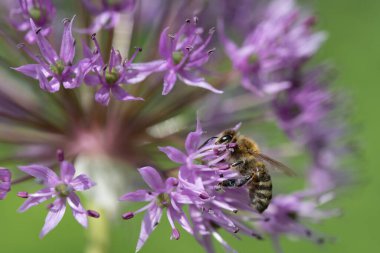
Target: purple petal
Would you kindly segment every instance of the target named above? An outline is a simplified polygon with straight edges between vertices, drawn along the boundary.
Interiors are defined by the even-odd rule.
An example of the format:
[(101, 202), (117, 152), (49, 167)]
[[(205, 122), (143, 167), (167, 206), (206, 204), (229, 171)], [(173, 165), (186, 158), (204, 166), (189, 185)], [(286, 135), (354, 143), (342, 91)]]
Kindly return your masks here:
[(72, 24), (74, 20), (74, 16), (70, 21), (66, 21), (64, 24), (64, 28), (61, 46), (60, 53), (60, 57), (66, 65), (72, 62), (75, 54), (75, 40), (72, 34)]
[(173, 88), (177, 78), (176, 76), (176, 72), (173, 70), (168, 70), (170, 71), (166, 73), (164, 77), (164, 82), (163, 86), (164, 86), (163, 90), (162, 95), (167, 95)]
[(106, 106), (107, 105), (109, 104), (110, 98), (110, 89), (104, 86), (98, 90), (95, 95), (95, 100), (99, 103)]
[(73, 179), (70, 184), (76, 192), (77, 191), (83, 191), (89, 189), (94, 186), (96, 185), (87, 175), (81, 174)]
[(139, 169), (138, 170), (141, 175), (150, 188), (158, 192), (159, 191), (161, 191), (165, 189), (165, 185), (160, 175), (157, 171), (157, 170), (152, 167), (146, 166), (148, 167), (143, 167)]
[(13, 68), (13, 69), (22, 73), (27, 76), (31, 77), (35, 79), (38, 79), (37, 68), (41, 66), (38, 64), (27, 64), (22, 66), (21, 66), (17, 68)]
[(44, 237), (49, 232), (56, 227), (61, 220), (65, 212), (66, 208), (66, 204), (64, 199), (58, 198), (53, 203), (52, 207), (50, 207), (50, 210), (45, 220), (45, 223), (40, 234), (40, 238)]
[(19, 169), (24, 172), (38, 179), (42, 180), (44, 185), (48, 186), (53, 187), (59, 182), (59, 179), (55, 172), (48, 168), (44, 166), (40, 165), (29, 165), (27, 166), (19, 166)]
[(99, 75), (95, 75), (90, 73), (91, 74), (86, 75), (84, 79), (86, 85), (91, 86), (96, 86), (100, 84), (101, 82), (98, 76)]
[(41, 68), (38, 68), (37, 70), (37, 74), (41, 89), (45, 90), (52, 93), (56, 92), (59, 90), (60, 86), (59, 82), (54, 78), (53, 77), (49, 83), (49, 81), (43, 72)]
[(168, 157), (170, 159), (175, 162), (180, 163), (182, 163), (181, 164), (186, 162), (186, 157), (187, 157), (184, 153), (177, 149), (173, 147), (168, 146), (166, 147), (159, 147), (159, 150), (165, 153)]
[(62, 161), (60, 166), (61, 174), (61, 178), (65, 183), (69, 183), (72, 180), (75, 173), (75, 169), (73, 165), (70, 163), (66, 161)]
[(137, 191), (124, 194), (119, 200), (122, 201), (140, 202), (146, 201), (150, 201), (154, 199), (155, 197), (147, 191), (145, 190), (137, 190)]
[(87, 212), (83, 207), (80, 202), (80, 200), (78, 196), (74, 193), (71, 193), (67, 199), (68, 203), (72, 209), (72, 213), (74, 217), (78, 222), (80, 224), (84, 227), (87, 228), (88, 225)]
[(160, 220), (162, 215), (162, 209), (157, 206), (158, 205), (153, 205), (152, 207), (148, 209), (141, 226), (141, 230), (138, 241), (136, 249), (137, 253), (142, 247), (145, 243), (151, 233), (155, 228)]
[(123, 89), (121, 87), (117, 86), (113, 86), (111, 89), (113, 94), (117, 100), (123, 101), (132, 100), (144, 100), (144, 99), (139, 97), (135, 97), (131, 95)]
[(194, 132), (192, 132), (188, 134), (186, 139), (185, 146), (187, 153), (190, 154), (195, 153), (198, 148), (201, 138), (203, 131), (200, 129), (199, 131), (198, 129)]
[(170, 214), (171, 218), (171, 219), (175, 220), (181, 225), (183, 229), (185, 229), (188, 233), (193, 234), (193, 231), (189, 222), (184, 212), (175, 210), (173, 207), (169, 207), (167, 211), (167, 215), (169, 216)]
[(48, 64), (53, 64), (59, 59), (57, 53), (46, 39), (41, 32), (42, 31), (38, 32), (37, 33), (38, 29), (32, 19), (30, 19), (31, 26), (33, 30), (36, 34), (37, 43), (40, 49), (42, 56), (50, 63)]
[(215, 88), (205, 81), (205, 79), (201, 77), (198, 77), (194, 75), (189, 72), (185, 71), (181, 71), (180, 75), (179, 76), (180, 80), (184, 82), (186, 84), (190, 86), (194, 86), (203, 88), (219, 94), (223, 93), (224, 92)]
[(46, 188), (41, 190), (40, 190), (33, 194), (37, 196), (29, 196), (29, 197), (21, 206), (18, 210), (18, 212), (24, 212), (30, 208), (43, 202), (53, 197), (55, 193), (51, 188)]
[(166, 59), (170, 58), (171, 56), (170, 39), (168, 33), (169, 27), (166, 27), (162, 32), (160, 36), (159, 47), (159, 52), (162, 57)]

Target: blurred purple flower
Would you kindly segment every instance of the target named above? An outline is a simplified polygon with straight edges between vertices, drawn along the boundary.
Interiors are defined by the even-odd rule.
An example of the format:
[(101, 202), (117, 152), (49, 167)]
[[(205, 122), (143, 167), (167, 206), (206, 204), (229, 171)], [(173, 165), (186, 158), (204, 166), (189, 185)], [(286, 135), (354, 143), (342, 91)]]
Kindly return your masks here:
[(178, 78), (187, 85), (204, 88), (216, 93), (222, 93), (222, 91), (215, 88), (208, 83), (204, 78), (199, 76), (197, 73), (203, 71), (202, 66), (209, 60), (209, 56), (214, 52), (214, 49), (206, 50), (206, 48), (210, 42), (215, 30), (214, 28), (209, 30), (209, 35), (204, 41), (201, 37), (203, 29), (197, 27), (197, 18), (194, 18), (193, 22), (190, 20), (186, 20), (186, 23), (182, 25), (176, 34), (168, 34), (169, 27), (164, 29), (161, 34), (159, 46), (159, 53), (164, 60), (153, 61), (142, 67), (140, 69), (144, 71), (165, 71), (164, 82), (163, 95), (167, 95), (173, 88)]
[(11, 185), (11, 173), (8, 169), (2, 168), (0, 166), (0, 200), (4, 199), (9, 191), (10, 191)]
[(226, 37), (223, 24), (219, 24), (220, 37), (228, 56), (231, 60), (235, 69), (239, 71), (242, 75), (242, 85), (248, 90), (258, 95), (275, 93), (288, 88), (292, 86), (291, 79), (293, 76), (294, 72), (298, 71), (302, 64), (314, 54), (325, 39), (325, 34), (321, 32), (313, 33), (312, 28), (314, 25), (314, 17), (303, 14), (293, 0), (274, 0), (267, 10), (264, 18), (249, 35), (247, 35), (240, 49), (236, 44)]
[(258, 226), (272, 237), (273, 242), (280, 253), (279, 236), (284, 234), (293, 235), (310, 239), (318, 243), (323, 243), (325, 239), (312, 231), (301, 222), (303, 221), (318, 222), (324, 219), (330, 218), (339, 214), (338, 210), (321, 210), (319, 206), (329, 201), (333, 198), (333, 194), (329, 193), (317, 196), (313, 191), (309, 192), (305, 191), (288, 195), (280, 195), (275, 197), (265, 213), (264, 212), (265, 219), (258, 222)]
[(25, 40), (29, 43), (33, 43), (36, 41), (37, 37), (31, 26), (30, 19), (32, 19), (36, 25), (41, 28), (40, 32), (43, 36), (47, 36), (51, 31), (51, 23), (55, 16), (56, 10), (51, 0), (18, 0), (19, 5), (18, 6), (10, 10), (10, 23), (18, 30), (27, 32), (25, 36)]
[(19, 169), (24, 172), (34, 177), (42, 183), (46, 187), (34, 193), (30, 194), (26, 192), (18, 193), (19, 196), (27, 199), (19, 209), (18, 212), (24, 212), (30, 208), (52, 198), (56, 198), (54, 202), (48, 205), (49, 212), (46, 218), (44, 226), (40, 234), (41, 239), (49, 232), (56, 227), (61, 220), (66, 210), (66, 201), (71, 208), (74, 217), (83, 227), (87, 227), (88, 223), (87, 218), (88, 215), (86, 210), (82, 206), (79, 198), (75, 192), (88, 190), (96, 184), (84, 174), (74, 177), (75, 173), (75, 169), (73, 165), (65, 160), (60, 163), (60, 178), (53, 170), (41, 165), (36, 165), (20, 166)]
[(176, 221), (188, 232), (192, 234), (192, 229), (185, 214), (182, 209), (181, 204), (183, 198), (179, 194), (174, 191), (178, 185), (178, 180), (174, 178), (169, 178), (163, 181), (159, 173), (153, 167), (144, 167), (139, 169), (139, 172), (146, 183), (153, 191), (143, 190), (138, 190), (124, 195), (119, 199), (122, 201), (129, 201), (138, 202), (145, 201), (150, 203), (133, 213), (130, 212), (123, 215), (123, 219), (130, 219), (136, 214), (145, 211), (147, 211), (141, 226), (141, 230), (136, 250), (136, 252), (140, 250), (148, 238), (150, 234), (157, 226), (161, 218), (163, 209), (167, 207), (167, 217), (172, 228), (172, 232), (171, 239), (175, 239), (178, 240), (180, 236), (178, 229), (174, 226), (174, 221)]
[(83, 29), (78, 30), (84, 33), (95, 33), (102, 29), (110, 29), (115, 27), (119, 21), (121, 13), (125, 12), (129, 12), (133, 11), (136, 5), (136, 0), (122, 0), (116, 1), (102, 0), (100, 6), (96, 5), (93, 0), (81, 0), (84, 6), (91, 14), (95, 16), (92, 24), (89, 28)]
[(101, 88), (95, 93), (95, 100), (102, 105), (108, 105), (109, 103), (111, 94), (118, 100), (122, 101), (133, 100), (143, 100), (143, 98), (133, 96), (124, 90), (121, 85), (133, 84), (141, 81), (146, 78), (146, 73), (141, 73), (137, 70), (133, 68), (132, 62), (136, 56), (142, 49), (137, 47), (135, 52), (130, 59), (126, 59), (123, 61), (120, 53), (112, 48), (111, 50), (109, 64), (105, 64), (100, 52), (99, 45), (94, 35), (93, 40), (97, 46), (96, 53), (93, 57), (87, 48), (86, 56), (89, 58), (99, 56), (92, 68), (92, 72), (85, 76), (85, 83), (90, 86), (96, 86), (100, 84)]
[(90, 71), (91, 64), (91, 60), (86, 58), (81, 60), (76, 64), (73, 64), (73, 60), (75, 55), (75, 47), (76, 43), (74, 38), (72, 35), (72, 25), (74, 18), (72, 20), (66, 19), (64, 21), (64, 29), (59, 57), (51, 45), (41, 33), (41, 29), (37, 27), (33, 20), (29, 20), (37, 39), (37, 43), (43, 58), (34, 55), (23, 45), (21, 45), (26, 52), (38, 63), (36, 64), (30, 64), (24, 65), (14, 69), (20, 72), (39, 81), (41, 89), (51, 92), (57, 92), (61, 85), (68, 89), (79, 87), (88, 71)]

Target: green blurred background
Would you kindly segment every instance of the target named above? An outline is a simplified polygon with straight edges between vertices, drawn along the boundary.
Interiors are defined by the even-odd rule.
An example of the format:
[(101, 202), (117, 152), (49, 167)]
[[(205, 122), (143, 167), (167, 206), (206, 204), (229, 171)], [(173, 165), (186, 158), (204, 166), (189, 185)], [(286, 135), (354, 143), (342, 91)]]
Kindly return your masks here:
[[(313, 6), (316, 12), (319, 22), (319, 27), (328, 32), (329, 38), (318, 55), (319, 60), (328, 60), (334, 64), (338, 71), (338, 77), (335, 83), (336, 87), (346, 90), (350, 95), (353, 114), (351, 120), (355, 127), (353, 133), (359, 142), (363, 152), (356, 164), (357, 168), (357, 183), (340, 194), (334, 205), (343, 208), (342, 217), (329, 220), (316, 226), (318, 230), (334, 238), (334, 242), (319, 246), (307, 241), (296, 241), (286, 238), (282, 238), (282, 244), (285, 252), (366, 252), (373, 251), (378, 244), (377, 238), (380, 225), (379, 219), (380, 209), (379, 199), (380, 187), (380, 157), (377, 145), (380, 140), (379, 108), (380, 82), (379, 74), (380, 70), (380, 1), (374, 0), (322, 0), (310, 2), (306, 0), (305, 4)], [(43, 240), (37, 238), (44, 221), (45, 206), (36, 207), (23, 214), (19, 214), (15, 211), (21, 204), (23, 200), (16, 198), (13, 193), (22, 190), (18, 185), (5, 201), (0, 201), (0, 219), (1, 223), (0, 238), (0, 252), (20, 253), (29, 252), (50, 253), (85, 252), (87, 235), (68, 212), (59, 226)], [(134, 252), (140, 228), (140, 217), (126, 222), (116, 221), (112, 224), (105, 224), (100, 220), (91, 220), (90, 225), (93, 229), (91, 233), (97, 244), (102, 244), (104, 238), (96, 232), (109, 228), (111, 233), (110, 252)], [(179, 241), (169, 241), (170, 230), (166, 220), (157, 229), (140, 252), (202, 252), (201, 247), (189, 236), (184, 233)], [(251, 252), (274, 252), (269, 241), (260, 242), (244, 237), (242, 241), (229, 240), (234, 248), (242, 253)], [(222, 248), (218, 248), (218, 252), (223, 252)], [(134, 206), (127, 209), (134, 210)], [(23, 184), (24, 189), (29, 187)]]

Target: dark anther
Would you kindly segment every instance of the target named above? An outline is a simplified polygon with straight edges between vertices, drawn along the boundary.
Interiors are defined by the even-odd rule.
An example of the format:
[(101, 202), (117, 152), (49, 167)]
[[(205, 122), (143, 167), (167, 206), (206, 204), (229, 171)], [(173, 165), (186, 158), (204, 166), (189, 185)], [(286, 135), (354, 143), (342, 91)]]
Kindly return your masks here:
[(91, 38), (93, 41), (96, 37), (96, 33), (94, 33), (91, 35)]
[(63, 24), (67, 24), (65, 23), (70, 22), (70, 19), (68, 18), (64, 18), (62, 21)]
[(236, 214), (237, 212), (238, 214), (238, 210), (236, 209), (235, 208), (232, 212)]
[(196, 24), (198, 23), (198, 17), (195, 16), (193, 19), (195, 25)]
[(216, 49), (214, 48), (209, 50), (208, 49), (208, 53), (207, 51), (208, 55), (209, 55), (213, 53), (213, 51), (214, 53)]
[(224, 177), (224, 174), (220, 174), (219, 177), (222, 178)]
[(142, 52), (142, 48), (140, 47), (136, 47), (134, 48), (140, 52)]
[(186, 19), (185, 21), (186, 23), (190, 23), (192, 21), (190, 19)]
[(235, 234), (239, 232), (240, 230), (238, 227), (234, 229), (233, 233), (235, 233)]
[(311, 237), (312, 233), (311, 231), (307, 229), (305, 232), (308, 237)]
[(43, 28), (38, 28), (35, 32), (36, 34), (40, 34), (39, 33), (42, 29)]

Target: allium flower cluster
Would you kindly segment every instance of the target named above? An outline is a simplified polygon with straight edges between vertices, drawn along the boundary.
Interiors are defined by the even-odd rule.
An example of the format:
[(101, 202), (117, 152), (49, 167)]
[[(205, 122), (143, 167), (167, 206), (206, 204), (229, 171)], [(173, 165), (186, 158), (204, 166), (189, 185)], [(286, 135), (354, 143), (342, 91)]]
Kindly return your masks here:
[[(0, 142), (7, 147), (1, 149), (0, 159), (8, 169), (0, 167), (0, 200), (4, 199), (14, 185), (34, 178), (42, 188), (36, 192), (18, 191), (18, 197), (26, 199), (20, 208), (21, 213), (48, 200), (46, 220), (39, 237), (43, 237), (59, 224), (68, 206), (77, 222), (84, 227), (88, 227), (88, 217), (99, 218), (98, 212), (84, 208), (80, 199), (87, 198), (95, 208), (105, 210), (105, 220), (117, 214), (119, 202), (145, 202), (144, 206), (134, 211), (127, 206), (121, 219), (128, 220), (144, 214), (136, 250), (142, 249), (151, 234), (164, 218), (171, 225), (170, 239), (179, 240), (184, 229), (209, 253), (215, 252), (214, 240), (229, 252), (236, 252), (224, 238), (227, 232), (238, 239), (243, 235), (259, 240), (270, 238), (278, 252), (282, 252), (279, 242), (280, 236), (292, 235), (319, 243), (325, 242), (327, 237), (310, 228), (309, 222), (317, 222), (340, 214), (335, 210), (326, 210), (322, 205), (335, 197), (335, 189), (347, 180), (339, 170), (339, 158), (346, 154), (347, 148), (338, 141), (346, 132), (335, 114), (341, 105), (328, 87), (328, 69), (322, 65), (313, 68), (311, 60), (325, 39), (325, 33), (314, 31), (316, 18), (297, 5), (295, 0), (273, 0), (269, 3), (243, 0), (190, 1), (100, 0), (75, 1), (84, 10), (56, 27), (55, 16), (74, 15), (70, 8), (56, 8), (51, 0), (20, 0), (9, 5), (8, 23), (0, 28), (1, 66), (19, 67), (1, 70), (0, 95)], [(238, 122), (243, 122), (241, 133), (261, 145), (255, 152), (269, 154), (293, 168), (289, 154), (307, 155), (308, 168), (293, 167), (304, 178), (306, 187), (291, 193), (278, 186), (276, 175), (263, 160), (255, 164), (257, 171), (268, 169), (266, 195), (254, 188), (253, 176), (240, 184), (241, 176), (231, 161), (242, 144), (234, 140), (227, 144), (219, 144), (211, 134), (229, 128)], [(106, 243), (99, 248), (94, 234), (109, 238), (104, 227), (97, 227), (97, 232), (88, 234), (88, 243), (97, 252), (106, 252)], [(253, 194), (261, 194), (268, 203), (265, 210), (255, 210)], [(196, 130), (189, 133), (192, 120), (188, 118), (196, 112), (202, 120), (204, 131), (198, 118)], [(37, 81), (40, 89), (19, 76), (18, 72)], [(284, 132), (289, 140), (277, 139), (272, 131)], [(19, 168), (21, 176), (11, 167), (20, 164), (30, 164)], [(266, 139), (275, 146), (272, 151), (265, 146)], [(82, 41), (82, 50), (78, 50), (76, 40)], [(229, 187), (222, 187), (225, 182), (235, 182)], [(242, 42), (240, 46), (233, 41), (240, 37)], [(58, 147), (58, 163), (53, 157)], [(235, 132), (241, 128), (239, 124), (232, 128)], [(182, 145), (185, 138), (184, 149), (174, 148)], [(122, 103), (118, 101), (142, 101)]]
[(305, 15), (296, 5), (294, 0), (278, 0), (272, 2), (266, 11), (264, 19), (255, 27), (251, 33), (246, 36), (244, 42), (240, 48), (225, 35), (223, 25), (220, 26), (220, 36), (225, 48), (226, 53), (231, 60), (235, 69), (241, 73), (242, 77), (241, 82), (243, 87), (257, 95), (261, 95), (275, 93), (290, 88), (292, 85), (291, 79), (294, 73), (298, 71), (302, 64), (310, 58), (318, 49), (321, 43), (325, 40), (325, 36), (323, 32), (314, 33), (312, 29), (314, 25), (314, 17)]

